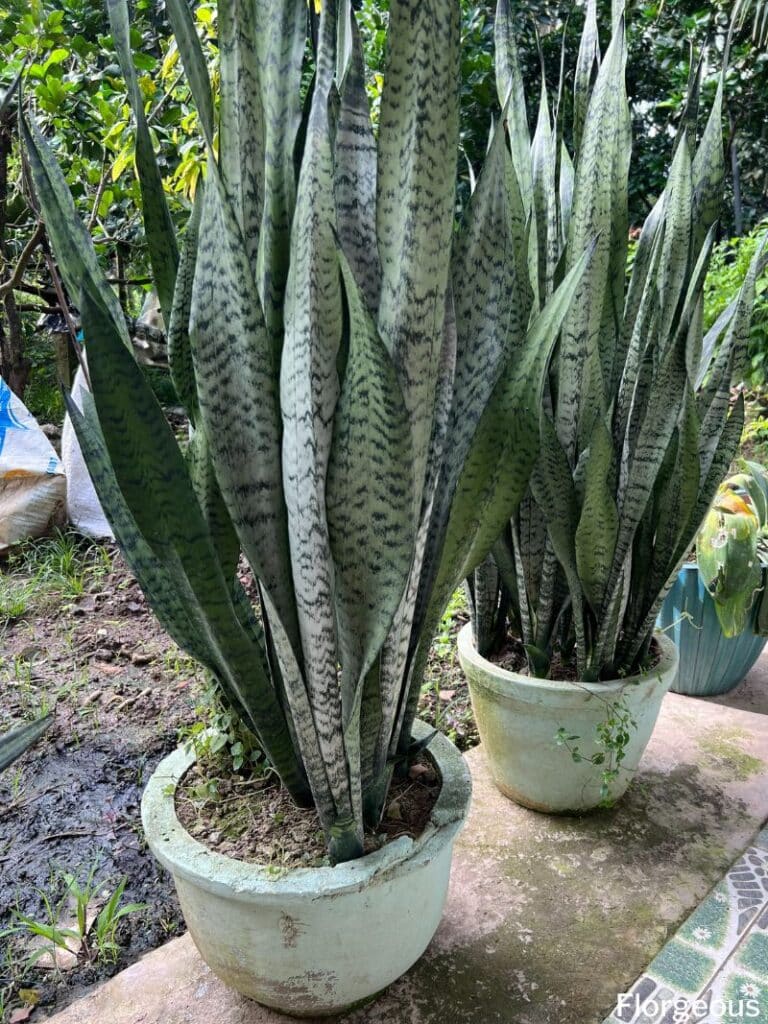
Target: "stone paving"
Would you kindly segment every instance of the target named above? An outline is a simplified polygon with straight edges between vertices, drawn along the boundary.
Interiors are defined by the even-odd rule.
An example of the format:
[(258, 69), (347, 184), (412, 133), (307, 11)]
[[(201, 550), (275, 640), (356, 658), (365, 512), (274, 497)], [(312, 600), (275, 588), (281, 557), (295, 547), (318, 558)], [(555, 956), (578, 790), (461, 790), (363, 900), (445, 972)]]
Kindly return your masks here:
[[(371, 1004), (343, 1019), (349, 1024), (600, 1024), (615, 1008), (618, 993), (627, 993), (641, 976), (653, 987), (690, 993), (712, 990), (711, 1000), (751, 985), (768, 993), (768, 978), (761, 984), (768, 929), (764, 920), (766, 836), (739, 862), (768, 818), (768, 716), (763, 699), (766, 675), (735, 692), (732, 704), (667, 695), (654, 736), (628, 795), (615, 809), (583, 817), (551, 817), (524, 810), (502, 797), (492, 785), (480, 748), (468, 755), (475, 787), (471, 816), (457, 846), (450, 892), (443, 921), (428, 951), (415, 967)], [(285, 1024), (286, 1018), (235, 995), (209, 972), (186, 935), (155, 951), (52, 1018), (50, 1024)], [(632, 1024), (659, 1024), (636, 1015)], [(734, 1024), (709, 1016), (705, 1024)], [(724, 887), (720, 880), (736, 860)], [(731, 955), (722, 968), (724, 948)]]

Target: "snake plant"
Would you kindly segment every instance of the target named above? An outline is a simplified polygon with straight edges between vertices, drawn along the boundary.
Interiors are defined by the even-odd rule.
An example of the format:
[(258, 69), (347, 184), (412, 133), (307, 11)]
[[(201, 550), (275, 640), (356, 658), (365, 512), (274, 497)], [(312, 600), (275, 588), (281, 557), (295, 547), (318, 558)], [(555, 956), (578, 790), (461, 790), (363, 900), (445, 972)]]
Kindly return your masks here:
[(574, 663), (580, 680), (595, 680), (635, 673), (644, 663), (661, 600), (690, 546), (736, 450), (743, 425), (743, 398), (731, 399), (731, 388), (741, 376), (762, 246), (727, 321), (703, 339), (702, 294), (723, 195), (722, 78), (702, 131), (699, 124), (700, 65), (693, 71), (686, 108), (675, 141), (667, 185), (644, 223), (627, 275), (628, 241), (627, 183), (630, 164), (631, 124), (625, 81), (627, 54), (625, 18), (621, 3), (614, 3), (611, 44), (601, 56), (595, 0), (589, 0), (574, 76), (573, 119), (567, 130), (550, 109), (546, 87), (542, 90), (535, 133), (529, 138), (522, 85), (506, 0), (499, 0), (495, 28), (499, 100), (515, 97), (508, 114), (510, 143), (532, 228), (528, 250), (534, 310), (540, 307), (578, 258), (587, 240), (597, 237), (596, 250), (563, 323), (545, 389), (541, 420), (541, 449), (528, 492), (494, 547), (493, 556), (468, 582), (477, 640), (482, 654), (499, 644), (505, 616), (525, 649), (531, 674), (547, 676), (554, 651)]
[(3, 734), (0, 734), (0, 771), (2, 771), (16, 760), (40, 738), (52, 723), (51, 715), (44, 715), (36, 720), (16, 727)]
[[(130, 31), (125, 0), (109, 0), (112, 33), (136, 119), (136, 161), (154, 281), (167, 325), (171, 375), (193, 425), (188, 451), (180, 449), (131, 354), (117, 298), (106, 282), (51, 151), (29, 115), (22, 132), (43, 215), (69, 291), (79, 297), (93, 396), (81, 413), (69, 408), (94, 482), (125, 556), (163, 626), (217, 678), (223, 694), (256, 734), (278, 776), (298, 803), (316, 805), (333, 863), (362, 855), (364, 826), (377, 824), (394, 771), (412, 755), (411, 729), (431, 635), (454, 588), (483, 559), (525, 491), (538, 449), (538, 412), (554, 340), (593, 253), (589, 237), (557, 287), (529, 314), (525, 208), (503, 125), (497, 125), (465, 222), (454, 228), (459, 88), (459, 0), (393, 0), (390, 7), (387, 67), (376, 136), (371, 127), (359, 33), (348, 1), (324, 0), (319, 19), (303, 0), (220, 0), (218, 7), (219, 95), (214, 99), (186, 0), (168, 0), (168, 10), (208, 150), (207, 175), (179, 245), (165, 201), (130, 49)], [(260, 615), (255, 615), (235, 572), (242, 552), (256, 577)]]

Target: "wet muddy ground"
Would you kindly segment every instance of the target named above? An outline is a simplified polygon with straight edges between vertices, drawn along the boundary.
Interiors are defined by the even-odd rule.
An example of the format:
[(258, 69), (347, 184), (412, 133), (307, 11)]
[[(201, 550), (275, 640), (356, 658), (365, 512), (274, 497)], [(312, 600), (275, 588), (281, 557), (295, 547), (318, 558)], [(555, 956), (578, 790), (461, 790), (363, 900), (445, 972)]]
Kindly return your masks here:
[[(48, 709), (54, 723), (39, 744), (0, 776), (0, 934), (0, 1020), (11, 1022), (40, 1019), (63, 1006), (88, 985), (107, 976), (184, 929), (170, 878), (157, 866), (142, 838), (139, 807), (144, 782), (160, 759), (178, 743), (178, 730), (192, 721), (205, 684), (192, 663), (164, 636), (115, 551), (67, 541), (65, 572), (59, 563), (51, 572), (47, 542), (22, 563), (5, 568), (1, 582), (5, 613), (0, 625), (0, 730)], [(81, 888), (92, 873), (89, 911), (97, 911), (125, 878), (121, 907), (133, 902), (144, 906), (120, 919), (114, 936), (118, 950), (80, 949), (77, 956), (62, 955), (56, 968), (49, 954), (32, 963), (42, 945), (52, 950), (52, 943), (35, 938), (29, 925), (20, 927), (19, 913), (42, 925), (76, 926), (64, 875), (73, 875)], [(97, 946), (93, 926), (90, 945)]]
[[(44, 1019), (99, 982), (185, 929), (171, 882), (149, 853), (141, 831), (139, 807), (144, 784), (159, 760), (179, 743), (179, 734), (199, 718), (207, 684), (200, 670), (164, 635), (114, 548), (91, 545), (70, 536), (33, 545), (9, 564), (0, 565), (0, 731), (47, 710), (52, 712), (53, 725), (36, 747), (0, 776), (0, 1023), (13, 1024)], [(453, 636), (466, 617), (461, 602), (454, 602), (433, 647), (420, 714), (448, 733), (463, 750), (476, 743), (466, 686), (456, 660)], [(54, 965), (51, 941), (34, 936), (19, 914), (38, 924), (77, 928), (74, 903), (64, 875), (73, 876), (81, 889), (92, 874), (87, 912), (98, 912), (124, 878), (126, 887), (119, 905), (142, 904), (116, 922), (115, 950), (99, 949), (93, 924), (86, 945), (68, 954), (60, 949)]]

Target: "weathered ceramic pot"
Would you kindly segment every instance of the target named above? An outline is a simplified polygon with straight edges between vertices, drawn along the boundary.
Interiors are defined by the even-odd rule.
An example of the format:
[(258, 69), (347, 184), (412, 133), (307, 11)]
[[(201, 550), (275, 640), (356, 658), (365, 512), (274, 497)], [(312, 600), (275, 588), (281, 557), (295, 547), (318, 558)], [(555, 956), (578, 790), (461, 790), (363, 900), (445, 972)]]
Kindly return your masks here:
[[(673, 643), (660, 635), (661, 662), (648, 674), (600, 683), (578, 683), (539, 679), (506, 670), (478, 655), (470, 624), (465, 625), (458, 637), (459, 660), (467, 678), (475, 717), (491, 774), (498, 789), (516, 802), (531, 809), (551, 813), (583, 812), (596, 808), (602, 801), (603, 769), (587, 760), (605, 749), (598, 744), (597, 728), (619, 701), (637, 725), (631, 729), (619, 777), (609, 784), (609, 800), (618, 799), (626, 790), (653, 731), (664, 695), (670, 687), (677, 669), (677, 652)], [(557, 732), (563, 727), (569, 736), (579, 737), (571, 743), (578, 748), (583, 760), (575, 762), (568, 748), (557, 743)]]
[[(437, 734), (428, 747), (442, 778), (442, 788), (424, 833), (416, 840), (402, 836), (363, 858), (333, 867), (291, 869), (286, 873), (232, 859), (211, 850), (192, 838), (179, 822), (174, 809), (174, 790), (195, 757), (182, 747), (163, 760), (150, 779), (142, 800), (142, 821), (152, 853), (172, 873), (188, 930), (204, 960), (226, 984), (259, 1002), (295, 1016), (317, 1016), (340, 1012), (374, 996), (410, 968), (425, 950), (439, 924), (446, 896), (454, 841), (466, 818), (471, 794), (471, 781), (464, 759), (446, 737)], [(432, 730), (417, 721), (414, 738), (425, 738)]]
[(745, 631), (738, 636), (729, 638), (724, 635), (717, 616), (714, 603), (708, 594), (695, 565), (691, 564), (682, 567), (662, 606), (657, 623), (675, 643), (679, 649), (680, 663), (677, 678), (671, 688), (674, 692), (703, 697), (726, 693), (743, 680), (758, 658), (768, 639), (754, 632), (758, 615), (759, 601), (755, 601), (749, 615)]

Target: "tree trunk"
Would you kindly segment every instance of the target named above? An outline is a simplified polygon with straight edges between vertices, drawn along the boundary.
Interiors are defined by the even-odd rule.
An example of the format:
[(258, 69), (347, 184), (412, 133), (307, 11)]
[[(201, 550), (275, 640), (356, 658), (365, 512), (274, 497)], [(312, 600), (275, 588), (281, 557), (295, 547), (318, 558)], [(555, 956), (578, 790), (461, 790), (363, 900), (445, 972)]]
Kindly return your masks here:
[(743, 214), (739, 162), (738, 158), (737, 137), (733, 115), (729, 112), (730, 140), (730, 149), (734, 198), (734, 232), (737, 237), (743, 236)]
[(0, 319), (0, 374), (14, 393), (22, 400), (29, 378), (31, 364), (24, 354), (24, 344), (21, 320), (15, 301), (14, 295), (11, 291), (5, 298), (3, 305), (5, 316)]
[[(0, 375), (17, 395), (22, 398), (29, 377), (30, 365), (24, 354), (24, 341), (21, 320), (16, 304), (13, 292), (9, 292), (0, 306)], [(13, 115), (8, 111), (0, 121), (0, 265), (4, 274), (8, 266), (6, 232), (8, 185), (8, 162), (12, 147), (13, 131)]]

